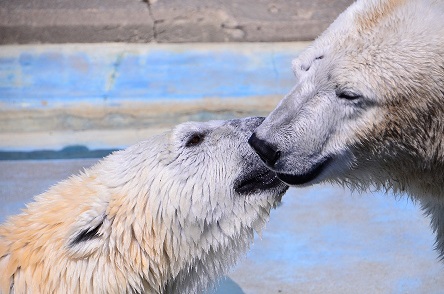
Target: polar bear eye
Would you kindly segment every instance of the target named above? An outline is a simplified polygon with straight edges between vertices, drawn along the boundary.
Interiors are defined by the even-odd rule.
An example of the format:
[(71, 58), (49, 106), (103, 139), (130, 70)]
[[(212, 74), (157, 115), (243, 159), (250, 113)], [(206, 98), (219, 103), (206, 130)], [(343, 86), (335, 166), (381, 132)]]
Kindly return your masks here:
[(347, 91), (343, 91), (336, 94), (338, 98), (349, 100), (355, 100), (361, 98), (361, 95), (351, 92)]
[(204, 134), (198, 133), (193, 133), (188, 139), (185, 145), (185, 147), (190, 147), (199, 145), (203, 140), (204, 138)]

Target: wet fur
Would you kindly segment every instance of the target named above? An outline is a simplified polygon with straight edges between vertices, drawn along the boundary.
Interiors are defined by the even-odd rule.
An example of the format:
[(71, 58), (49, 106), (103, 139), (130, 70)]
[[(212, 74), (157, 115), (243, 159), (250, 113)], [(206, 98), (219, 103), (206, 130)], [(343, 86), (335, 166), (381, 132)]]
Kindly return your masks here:
[[(125, 150), (114, 153), (91, 168), (58, 184), (39, 196), (20, 214), (12, 217), (0, 227), (0, 293), (197, 293), (214, 283), (225, 273), (248, 248), (253, 239), (255, 230), (260, 231), (269, 216), (270, 209), (277, 204), (286, 188), (281, 184), (275, 189), (257, 191), (244, 195), (237, 194), (233, 188), (239, 176), (258, 168), (261, 164), (255, 154), (248, 148), (246, 141), (251, 132), (262, 121), (259, 117), (225, 122), (189, 123), (180, 125), (172, 131), (140, 143)], [(192, 137), (196, 135), (206, 137), (201, 140)]]

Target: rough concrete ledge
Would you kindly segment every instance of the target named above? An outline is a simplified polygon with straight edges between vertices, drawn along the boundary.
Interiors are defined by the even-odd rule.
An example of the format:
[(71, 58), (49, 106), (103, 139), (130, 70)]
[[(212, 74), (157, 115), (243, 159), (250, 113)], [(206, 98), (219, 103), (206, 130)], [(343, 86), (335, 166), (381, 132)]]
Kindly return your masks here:
[[(221, 120), (253, 116), (266, 116), (277, 104), (281, 97), (270, 97), (243, 99), (232, 99), (225, 101), (218, 99), (212, 99), (190, 103), (182, 101), (166, 102), (125, 103), (120, 106), (114, 106), (80, 105), (76, 107), (57, 108), (49, 109), (12, 110), (0, 111), (0, 152), (30, 152), (42, 150), (60, 151), (69, 146), (83, 146), (93, 150), (101, 150), (120, 149), (165, 131), (180, 123), (188, 121), (196, 121)], [(0, 154), (0, 160), (7, 158), (11, 155)], [(42, 158), (51, 158), (46, 155)]]
[(351, 0), (314, 0), (310, 1), (298, 0), (276, 0), (272, 1), (240, 0), (219, 1), (215, 0), (202, 1), (196, 0), (152, 0), (148, 1), (134, 0), (80, 0), (76, 1), (62, 0), (16, 0), (0, 2), (0, 44), (103, 42), (134, 42), (138, 43), (155, 42), (163, 43), (192, 42), (241, 42), (245, 41), (266, 42), (312, 40), (320, 33), (349, 5), (354, 1)]

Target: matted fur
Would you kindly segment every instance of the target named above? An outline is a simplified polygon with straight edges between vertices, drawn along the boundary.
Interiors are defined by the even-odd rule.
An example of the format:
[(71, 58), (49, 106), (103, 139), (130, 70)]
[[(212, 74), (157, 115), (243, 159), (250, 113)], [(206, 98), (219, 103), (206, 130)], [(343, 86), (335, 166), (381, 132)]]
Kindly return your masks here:
[(268, 172), (246, 143), (248, 136), (264, 118), (250, 118), (241, 120), (181, 124), (171, 131), (112, 154), (91, 168), (58, 184), (39, 196), (20, 214), (12, 217), (0, 227), (0, 293), (199, 293), (226, 272), (247, 249), (253, 240), (255, 230), (260, 231), (269, 216), (270, 209), (277, 204), (287, 187), (274, 178), (277, 183), (264, 183), (264, 189), (236, 190), (243, 178), (250, 179)]
[(256, 137), (281, 152), (279, 160), (271, 166), (281, 179), (292, 185), (309, 185), (324, 181), (334, 181), (360, 189), (374, 186), (400, 192), (407, 192), (414, 200), (419, 200), (426, 214), (430, 214), (433, 228), (437, 233), (437, 249), (444, 255), (444, 0), (362, 0), (354, 3), (304, 52), (292, 63), (297, 82), (294, 88), (256, 131)]

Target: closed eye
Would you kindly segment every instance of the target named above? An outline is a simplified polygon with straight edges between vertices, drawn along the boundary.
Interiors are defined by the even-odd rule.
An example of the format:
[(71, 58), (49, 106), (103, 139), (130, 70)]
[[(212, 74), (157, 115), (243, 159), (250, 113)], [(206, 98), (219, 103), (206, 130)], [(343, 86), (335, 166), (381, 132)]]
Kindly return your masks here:
[(343, 91), (336, 94), (338, 98), (349, 100), (356, 100), (362, 97), (360, 94), (355, 93), (347, 91)]

